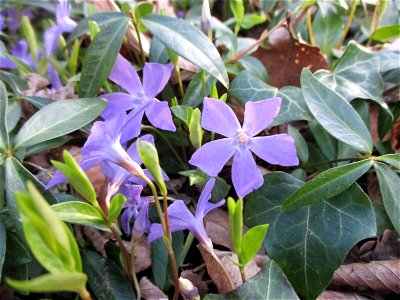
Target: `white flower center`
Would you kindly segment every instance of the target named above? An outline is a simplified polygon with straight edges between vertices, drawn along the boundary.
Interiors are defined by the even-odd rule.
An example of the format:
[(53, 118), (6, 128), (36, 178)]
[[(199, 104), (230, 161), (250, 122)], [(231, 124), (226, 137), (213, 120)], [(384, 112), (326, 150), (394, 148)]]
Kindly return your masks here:
[(238, 133), (237, 137), (237, 141), (240, 145), (244, 145), (248, 143), (249, 139), (247, 134), (243, 132), (239, 132), (241, 133)]

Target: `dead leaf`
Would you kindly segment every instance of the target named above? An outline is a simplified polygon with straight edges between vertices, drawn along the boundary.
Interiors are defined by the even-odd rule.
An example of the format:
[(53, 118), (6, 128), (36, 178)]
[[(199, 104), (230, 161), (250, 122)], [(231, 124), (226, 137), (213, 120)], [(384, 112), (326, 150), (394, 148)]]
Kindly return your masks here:
[(141, 292), (143, 298), (147, 300), (155, 300), (166, 299), (168, 300), (168, 297), (155, 285), (149, 280), (148, 281), (147, 277), (142, 277), (142, 278), (139, 283), (140, 288)]
[(100, 253), (104, 256), (106, 256), (106, 252), (104, 247), (107, 242), (109, 241), (110, 237), (108, 234), (103, 233), (98, 230), (91, 227), (85, 226), (84, 225), (83, 230), (84, 234), (91, 240), (92, 244), (96, 251)]
[(208, 214), (205, 218), (205, 226), (207, 234), (210, 238), (214, 244), (223, 246), (233, 251), (234, 249), (231, 241), (230, 234), (228, 215), (227, 211), (220, 209), (215, 209)]
[(393, 126), (391, 132), (390, 138), (393, 150), (397, 153), (400, 153), (400, 118)]
[(317, 300), (362, 300), (366, 299), (364, 300), (370, 299), (355, 293), (345, 292), (339, 292), (327, 290), (323, 292), (318, 296)]
[(359, 254), (363, 262), (378, 261), (387, 260), (400, 259), (400, 241), (397, 239), (399, 238), (395, 231), (391, 230), (385, 230), (382, 237), (380, 239), (372, 240), (366, 242), (362, 244), (359, 250)]
[(58, 100), (71, 99), (78, 98), (78, 95), (75, 94), (75, 90), (74, 85), (71, 81), (61, 88), (55, 92), (52, 92), (48, 89), (43, 89), (37, 92), (36, 95), (37, 96), (54, 100)]
[(24, 97), (25, 96), (35, 96), (36, 93), (41, 90), (47, 87), (50, 83), (47, 79), (35, 73), (27, 73), (26, 72), (25, 77), (28, 87), (28, 89), (23, 92)]
[[(148, 242), (147, 241), (147, 237), (146, 237), (142, 235), (138, 240), (135, 240), (134, 251), (136, 259), (135, 260), (135, 269), (136, 273), (140, 272), (150, 267), (151, 265), (151, 248)], [(130, 241), (123, 241), (128, 253), (131, 253), (131, 245)]]
[(331, 284), (333, 286), (367, 287), (374, 290), (389, 291), (400, 293), (400, 260), (391, 260), (389, 261), (373, 261), (369, 263), (358, 263), (343, 265), (335, 272)]
[(286, 27), (280, 27), (270, 35), (269, 40), (270, 48), (259, 47), (252, 55), (260, 60), (264, 64), (268, 71), (271, 85), (280, 88), (289, 85), (300, 86), (300, 76), (301, 72), (304, 67), (308, 68), (313, 72), (314, 72), (320, 69), (325, 69), (329, 70), (329, 66), (326, 60), (320, 52), (319, 48), (302, 43), (292, 35)]

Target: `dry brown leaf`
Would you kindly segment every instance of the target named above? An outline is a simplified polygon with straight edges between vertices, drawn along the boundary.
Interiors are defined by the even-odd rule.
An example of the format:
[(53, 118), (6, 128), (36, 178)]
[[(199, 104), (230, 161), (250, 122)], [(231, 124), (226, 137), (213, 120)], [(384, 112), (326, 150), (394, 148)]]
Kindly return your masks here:
[(104, 256), (106, 256), (106, 252), (104, 247), (107, 242), (108, 242), (110, 238), (109, 236), (102, 233), (98, 230), (91, 227), (85, 226), (84, 225), (83, 230), (84, 234), (91, 240), (92, 244), (96, 251), (100, 253)]
[(206, 223), (205, 225), (206, 231), (208, 235), (214, 244), (223, 246), (233, 251), (234, 249), (231, 241), (229, 225), (228, 214), (225, 210), (221, 209), (215, 209), (208, 214), (205, 218)]
[[(151, 248), (147, 241), (147, 237), (143, 236), (139, 239), (135, 240), (134, 251), (136, 259), (135, 260), (135, 269), (136, 273), (140, 272), (150, 267), (151, 265)], [(128, 253), (131, 253), (131, 245), (130, 241), (123, 241)]]
[(286, 27), (280, 27), (270, 35), (269, 40), (270, 48), (259, 47), (257, 51), (251, 55), (259, 59), (265, 66), (267, 68), (270, 80), (270, 84), (279, 88), (289, 85), (300, 86), (300, 75), (303, 68), (306, 67), (314, 72), (320, 69), (329, 69), (329, 66), (326, 60), (320, 52), (319, 48), (302, 43), (292, 35)]
[(54, 100), (58, 100), (71, 99), (78, 98), (78, 97), (75, 93), (74, 83), (70, 82), (69, 83), (61, 88), (55, 92), (51, 92), (47, 89), (43, 89), (37, 92), (36, 96), (42, 97)]
[(202, 256), (205, 262), (208, 273), (211, 278), (217, 287), (220, 294), (221, 293), (225, 293), (231, 291), (235, 289), (235, 285), (231, 278), (220, 262), (208, 252), (200, 246), (199, 249)]
[(168, 297), (155, 285), (149, 280), (148, 281), (147, 277), (143, 277), (140, 281), (139, 284), (141, 293), (143, 298), (147, 300), (153, 300), (168, 299)]
[(26, 72), (25, 77), (28, 87), (28, 89), (23, 92), (24, 97), (25, 96), (35, 96), (36, 93), (41, 90), (47, 87), (50, 83), (47, 79), (35, 73), (27, 73)]
[(390, 136), (391, 144), (392, 144), (392, 148), (396, 153), (400, 153), (400, 118), (394, 125), (392, 128)]
[(389, 291), (400, 293), (400, 260), (391, 260), (389, 261), (373, 261), (369, 263), (358, 263), (343, 265), (335, 272), (331, 284), (333, 286), (367, 287), (374, 290)]
[(370, 299), (355, 293), (345, 292), (339, 292), (327, 290), (323, 292), (318, 296), (317, 300), (362, 300), (366, 299), (364, 300)]
[(385, 230), (382, 237), (380, 239), (368, 241), (362, 244), (359, 250), (359, 254), (363, 262), (378, 261), (387, 260), (400, 259), (400, 243), (399, 238), (395, 231), (391, 230)]

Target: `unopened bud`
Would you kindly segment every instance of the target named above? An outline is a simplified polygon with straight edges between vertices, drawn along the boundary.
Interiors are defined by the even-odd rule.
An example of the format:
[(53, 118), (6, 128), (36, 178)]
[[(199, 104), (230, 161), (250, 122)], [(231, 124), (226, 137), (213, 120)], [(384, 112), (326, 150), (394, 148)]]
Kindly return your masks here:
[(181, 294), (182, 295), (184, 299), (191, 300), (199, 300), (200, 298), (197, 288), (195, 287), (191, 281), (185, 278), (180, 277), (179, 280), (179, 287)]
[(201, 17), (201, 29), (203, 33), (207, 36), (209, 36), (211, 32), (211, 19), (212, 19), (210, 10), (209, 1), (210, 0), (203, 0), (202, 10)]

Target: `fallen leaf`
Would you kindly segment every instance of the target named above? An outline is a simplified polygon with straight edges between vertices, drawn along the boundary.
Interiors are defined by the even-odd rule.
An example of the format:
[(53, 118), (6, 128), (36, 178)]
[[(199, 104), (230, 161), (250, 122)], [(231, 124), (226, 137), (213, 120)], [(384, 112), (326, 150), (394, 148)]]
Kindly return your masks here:
[(206, 231), (211, 240), (214, 244), (223, 246), (233, 251), (234, 249), (231, 241), (230, 234), (228, 215), (227, 211), (220, 209), (215, 209), (208, 214), (205, 218), (206, 223), (205, 224)]
[(168, 297), (155, 285), (149, 280), (148, 281), (147, 277), (142, 277), (142, 278), (139, 283), (140, 288), (141, 292), (143, 298), (147, 300), (153, 300), (168, 299)]
[[(150, 267), (151, 265), (151, 248), (147, 241), (147, 237), (146, 237), (142, 235), (138, 240), (135, 240), (134, 251), (136, 259), (135, 260), (135, 269), (136, 273), (140, 272)], [(130, 241), (123, 241), (128, 253), (131, 253), (131, 245)]]
[(54, 100), (58, 100), (71, 99), (78, 98), (78, 97), (75, 93), (74, 83), (70, 82), (69, 83), (61, 88), (55, 92), (52, 92), (48, 89), (43, 89), (37, 92), (35, 96), (37, 96)]
[(26, 72), (25, 77), (28, 87), (28, 89), (23, 92), (24, 97), (25, 96), (35, 96), (36, 93), (41, 90), (47, 87), (50, 83), (47, 79), (35, 73), (27, 73)]
[(355, 293), (345, 292), (339, 292), (327, 290), (323, 292), (318, 296), (317, 300), (362, 300), (366, 299), (364, 300), (370, 299)]
[(335, 272), (330, 286), (368, 287), (374, 290), (389, 291), (400, 293), (400, 260), (391, 260), (389, 261), (373, 261), (369, 263), (358, 263), (343, 265)]
[(301, 42), (293, 36), (286, 27), (280, 27), (272, 33), (269, 38), (269, 42), (270, 48), (259, 47), (257, 51), (252, 55), (260, 60), (264, 64), (268, 71), (270, 81), (269, 84), (276, 87), (280, 88), (287, 85), (300, 86), (300, 76), (301, 72), (304, 67), (308, 68), (313, 72), (321, 69), (325, 69), (329, 70), (329, 66), (324, 56), (320, 53), (320, 49)]
[(391, 230), (385, 230), (382, 237), (380, 239), (372, 240), (366, 242), (362, 244), (359, 250), (360, 256), (364, 262), (377, 261), (387, 260), (400, 259), (400, 243), (399, 238), (395, 231)]
[(103, 233), (96, 229), (87, 226), (83, 226), (83, 231), (86, 237), (91, 241), (93, 246), (97, 252), (101, 253), (104, 256), (106, 256), (106, 252), (104, 247), (107, 242), (109, 241), (110, 237), (108, 234)]

